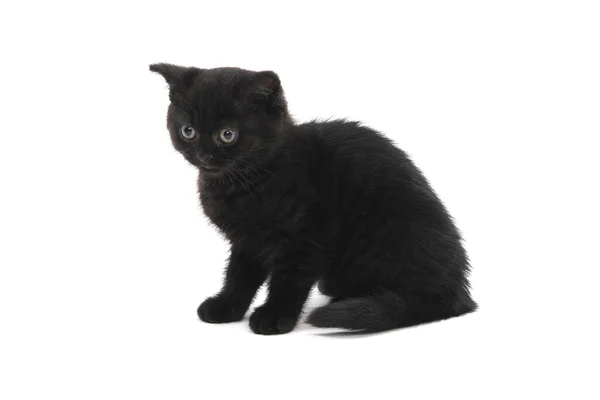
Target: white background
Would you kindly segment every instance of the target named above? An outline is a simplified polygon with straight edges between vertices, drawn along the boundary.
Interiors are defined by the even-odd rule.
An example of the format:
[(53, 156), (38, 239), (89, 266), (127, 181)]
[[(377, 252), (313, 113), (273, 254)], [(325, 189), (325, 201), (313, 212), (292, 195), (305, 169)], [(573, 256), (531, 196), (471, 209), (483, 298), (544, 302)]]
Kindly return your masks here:
[[(3, 2), (0, 8), (0, 399), (121, 399), (306, 398), (415, 399), (598, 398), (598, 245), (599, 207), (597, 139), (600, 132), (600, 14), (597, 1), (478, 1), (362, 2), (361, 7), (347, 3), (194, 1), (187, 3), (67, 2)], [(386, 133), (413, 157), (447, 205), (464, 234), (473, 265), (472, 291), (481, 308), (477, 313), (440, 323), (370, 336), (331, 336), (302, 324), (290, 334), (276, 337), (253, 335), (245, 322), (218, 326), (200, 323), (195, 312), (202, 299), (218, 291), (228, 247), (202, 216), (196, 195), (195, 172), (172, 148), (165, 126), (168, 93), (163, 78), (147, 71), (153, 61), (205, 67), (237, 66), (255, 70), (272, 69), (280, 75), (292, 113), (299, 122), (318, 117), (350, 117)], [(326, 300), (314, 295), (309, 308)]]

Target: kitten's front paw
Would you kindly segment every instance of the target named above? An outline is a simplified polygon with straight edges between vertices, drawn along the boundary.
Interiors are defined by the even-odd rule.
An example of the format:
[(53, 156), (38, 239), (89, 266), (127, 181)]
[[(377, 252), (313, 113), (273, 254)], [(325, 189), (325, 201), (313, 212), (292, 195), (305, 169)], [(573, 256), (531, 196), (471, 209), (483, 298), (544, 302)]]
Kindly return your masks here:
[(266, 335), (281, 334), (290, 332), (295, 327), (297, 320), (297, 316), (290, 315), (287, 313), (282, 312), (275, 307), (264, 305), (257, 308), (251, 316), (250, 319), (250, 327), (254, 333)]
[(223, 297), (216, 296), (207, 299), (200, 305), (197, 311), (200, 319), (205, 322), (212, 323), (222, 323), (238, 321), (242, 319), (245, 313), (245, 310), (242, 312), (236, 309), (232, 302)]

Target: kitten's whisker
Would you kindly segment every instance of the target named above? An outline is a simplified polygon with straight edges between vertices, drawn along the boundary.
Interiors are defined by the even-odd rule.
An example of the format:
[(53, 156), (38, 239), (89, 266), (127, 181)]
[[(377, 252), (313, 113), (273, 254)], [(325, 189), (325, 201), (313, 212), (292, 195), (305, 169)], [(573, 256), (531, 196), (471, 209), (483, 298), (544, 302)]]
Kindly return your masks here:
[(253, 164), (246, 160), (242, 159), (239, 160), (254, 169), (258, 168), (270, 174), (271, 175), (276, 176), (273, 172), (259, 165)]
[[(258, 185), (259, 181), (257, 180), (253, 181), (249, 179), (249, 176), (240, 170), (236, 169), (236, 172), (240, 174), (238, 176), (242, 178), (246, 183), (246, 187), (250, 195), (262, 201), (266, 204), (272, 206), (272, 205), (267, 199), (262, 196), (262, 189), (261, 185)], [(251, 189), (255, 189), (254, 191)]]
[(238, 181), (242, 186), (248, 193), (250, 195), (253, 197), (257, 197), (258, 193), (253, 191), (252, 182), (249, 181), (241, 171), (234, 167), (233, 166), (231, 170)]
[[(243, 188), (246, 188), (246, 186), (242, 180), (239, 177), (235, 168), (236, 167), (232, 167), (230, 170), (231, 174), (229, 174), (230, 176), (230, 178), (234, 178)], [(233, 184), (233, 180), (231, 180), (232, 186)]]

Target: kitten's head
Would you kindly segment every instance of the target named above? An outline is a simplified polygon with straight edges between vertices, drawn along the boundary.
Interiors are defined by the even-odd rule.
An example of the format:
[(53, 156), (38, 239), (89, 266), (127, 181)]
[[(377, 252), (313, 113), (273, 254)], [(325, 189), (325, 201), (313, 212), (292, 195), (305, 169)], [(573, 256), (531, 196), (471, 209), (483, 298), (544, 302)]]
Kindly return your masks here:
[(152, 64), (149, 70), (161, 74), (166, 80), (170, 87), (169, 95), (171, 103), (168, 110), (167, 125), (174, 147), (192, 164), (208, 175), (218, 175), (237, 165), (262, 164), (272, 155), (284, 138), (285, 128), (290, 121), (286, 103), (278, 76), (272, 71), (256, 72), (235, 68), (202, 69), (191, 67), (184, 67), (167, 64)]

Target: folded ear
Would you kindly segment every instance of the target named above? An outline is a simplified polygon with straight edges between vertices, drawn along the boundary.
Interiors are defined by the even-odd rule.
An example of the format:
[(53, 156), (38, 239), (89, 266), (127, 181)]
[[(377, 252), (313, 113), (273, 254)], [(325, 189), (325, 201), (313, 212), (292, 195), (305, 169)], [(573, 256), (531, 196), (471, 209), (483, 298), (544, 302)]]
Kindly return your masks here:
[(255, 73), (250, 82), (249, 89), (249, 94), (253, 101), (266, 105), (271, 110), (285, 110), (287, 106), (284, 95), (278, 75), (271, 71), (263, 71)]
[(180, 84), (184, 83), (185, 76), (190, 70), (190, 68), (175, 65), (164, 63), (158, 63), (156, 64), (151, 64), (149, 67), (150, 71), (158, 73), (162, 75), (165, 79), (169, 85)]

